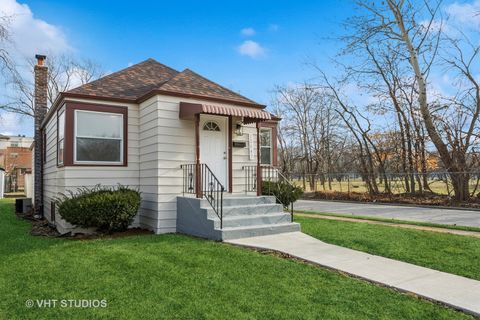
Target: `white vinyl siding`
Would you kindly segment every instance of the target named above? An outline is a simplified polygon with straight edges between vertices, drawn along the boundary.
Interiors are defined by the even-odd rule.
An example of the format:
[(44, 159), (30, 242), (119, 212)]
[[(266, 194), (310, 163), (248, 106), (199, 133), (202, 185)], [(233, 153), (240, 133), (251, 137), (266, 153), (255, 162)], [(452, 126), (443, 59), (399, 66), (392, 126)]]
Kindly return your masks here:
[(179, 166), (183, 163), (192, 163), (195, 159), (195, 137), (193, 121), (179, 120), (179, 99), (170, 100), (168, 97), (156, 96), (140, 104), (140, 189), (143, 199), (140, 214), (140, 222), (142, 226), (152, 226), (157, 233), (167, 233), (176, 231), (176, 197), (182, 194), (182, 172)]
[[(96, 103), (117, 106), (128, 106), (128, 158), (128, 166), (70, 166), (57, 168), (56, 163), (56, 119), (47, 123), (47, 158), (45, 174), (45, 203), (45, 216), (49, 215), (49, 200), (60, 192), (64, 193), (68, 190), (75, 192), (78, 187), (92, 187), (98, 184), (115, 187), (118, 183), (141, 190), (142, 200), (140, 209), (134, 224), (152, 230), (156, 233), (165, 233), (176, 232), (176, 197), (182, 195), (182, 172), (180, 164), (195, 163), (195, 137), (194, 120), (179, 120), (179, 101), (202, 103), (200, 100), (157, 95), (138, 105), (80, 99), (70, 99), (75, 102)], [(244, 125), (242, 137), (232, 133), (233, 141), (246, 141), (246, 148), (232, 148), (233, 182), (233, 193), (243, 194), (245, 190), (245, 173), (241, 167), (248, 165), (257, 165), (256, 152), (251, 160), (249, 154), (249, 136), (252, 135), (252, 142), (256, 151), (256, 131), (255, 124)], [(235, 131), (235, 124), (242, 119), (233, 117), (232, 130)], [(57, 224), (64, 223), (64, 229), (69, 228), (68, 224), (60, 221), (57, 215)]]

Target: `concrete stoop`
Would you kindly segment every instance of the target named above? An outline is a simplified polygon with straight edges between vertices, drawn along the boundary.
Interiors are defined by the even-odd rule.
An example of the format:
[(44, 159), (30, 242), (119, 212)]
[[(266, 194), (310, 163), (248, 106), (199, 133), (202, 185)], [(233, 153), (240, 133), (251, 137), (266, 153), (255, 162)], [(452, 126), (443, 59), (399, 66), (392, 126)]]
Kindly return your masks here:
[(225, 197), (223, 203), (223, 228), (220, 228), (220, 220), (210, 205), (207, 200), (188, 197), (177, 197), (177, 232), (215, 240), (226, 240), (257, 236), (277, 234), (287, 232), (301, 231), (299, 223), (292, 223), (290, 214), (283, 211), (282, 205), (276, 203), (274, 197), (267, 196), (251, 197), (253, 196), (243, 197)]

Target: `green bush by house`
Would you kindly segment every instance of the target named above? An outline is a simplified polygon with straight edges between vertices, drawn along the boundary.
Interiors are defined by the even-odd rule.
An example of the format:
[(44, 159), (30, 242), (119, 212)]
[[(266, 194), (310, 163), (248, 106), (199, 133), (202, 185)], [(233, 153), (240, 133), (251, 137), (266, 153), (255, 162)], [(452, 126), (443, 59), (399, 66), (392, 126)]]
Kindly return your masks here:
[(102, 232), (109, 232), (125, 230), (132, 222), (139, 209), (141, 199), (139, 191), (120, 185), (114, 188), (108, 187), (103, 187), (99, 185), (91, 189), (87, 188), (78, 189), (78, 193), (72, 193), (65, 195), (57, 199), (58, 211), (61, 217), (71, 224), (82, 227), (87, 228), (93, 227)]
[(284, 205), (284, 207), (288, 207), (292, 203), (298, 200), (303, 194), (303, 189), (297, 186), (294, 186), (283, 180), (278, 182), (268, 181), (262, 181), (262, 195), (271, 195), (275, 196), (280, 203)]

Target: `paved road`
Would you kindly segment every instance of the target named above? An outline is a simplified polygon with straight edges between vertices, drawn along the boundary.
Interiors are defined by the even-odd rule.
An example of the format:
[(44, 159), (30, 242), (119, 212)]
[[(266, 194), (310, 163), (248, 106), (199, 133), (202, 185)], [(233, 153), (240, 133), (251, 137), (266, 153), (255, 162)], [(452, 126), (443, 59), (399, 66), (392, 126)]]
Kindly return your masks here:
[(480, 317), (480, 281), (474, 280), (459, 276), (422, 267), (411, 264), (325, 243), (319, 240), (300, 232), (278, 234), (225, 241), (238, 245), (279, 251), (317, 264), (345, 272), (352, 275), (404, 291), (411, 292), (423, 297), (449, 305)]
[(323, 201), (299, 200), (294, 205), (294, 210), (303, 210), (317, 212), (346, 214), (384, 218), (421, 222), (467, 226), (480, 227), (480, 211), (473, 211), (449, 209), (415, 207), (359, 203), (352, 203), (332, 201)]

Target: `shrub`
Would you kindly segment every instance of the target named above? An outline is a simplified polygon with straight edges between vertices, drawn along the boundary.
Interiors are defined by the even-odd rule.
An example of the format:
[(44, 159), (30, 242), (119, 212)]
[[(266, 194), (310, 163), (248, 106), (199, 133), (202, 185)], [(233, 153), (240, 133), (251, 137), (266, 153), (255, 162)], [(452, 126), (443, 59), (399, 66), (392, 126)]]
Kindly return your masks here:
[(269, 181), (262, 181), (262, 195), (272, 195), (276, 197), (278, 202), (284, 205), (284, 207), (288, 207), (292, 203), (298, 200), (303, 194), (303, 189), (297, 186), (293, 186), (287, 182), (282, 180), (277, 182)]
[(85, 187), (77, 190), (77, 193), (70, 192), (68, 196), (64, 195), (57, 199), (58, 212), (63, 219), (74, 225), (86, 228), (93, 227), (102, 232), (109, 232), (125, 230), (132, 222), (134, 217), (138, 211), (141, 199), (140, 194), (137, 190), (132, 190), (127, 187), (119, 185), (113, 188), (105, 187), (99, 185), (91, 189)]

